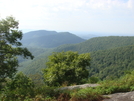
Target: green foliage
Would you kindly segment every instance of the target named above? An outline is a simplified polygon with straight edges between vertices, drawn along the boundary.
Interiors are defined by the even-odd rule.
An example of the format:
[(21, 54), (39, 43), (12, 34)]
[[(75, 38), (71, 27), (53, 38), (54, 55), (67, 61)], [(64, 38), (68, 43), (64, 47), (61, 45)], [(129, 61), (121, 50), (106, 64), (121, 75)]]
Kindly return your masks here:
[(27, 89), (33, 87), (34, 87), (34, 85), (31, 79), (29, 78), (21, 72), (20, 73), (16, 73), (18, 74), (10, 81), (12, 82), (8, 82), (7, 85), (7, 86), (10, 90), (15, 89), (22, 88), (23, 89)]
[(94, 92), (93, 89), (88, 88), (90, 89), (85, 88), (87, 89), (81, 89), (76, 92), (72, 92), (71, 95), (71, 100), (74, 101), (103, 101), (101, 100), (105, 98), (97, 92)]
[(90, 65), (90, 58), (89, 53), (81, 54), (80, 55), (76, 52), (69, 51), (67, 52), (54, 53), (50, 56), (49, 57), (49, 61), (46, 63), (47, 67), (48, 68), (44, 69), (44, 76), (45, 82), (47, 85), (54, 86), (60, 86), (64, 83), (67, 82), (68, 84), (69, 85), (74, 83), (78, 84), (83, 83), (80, 81), (84, 78), (88, 78), (88, 70), (85, 68)]
[(42, 54), (37, 53), (39, 52), (38, 51), (41, 53), (41, 52), (42, 48), (41, 51), (38, 47), (38, 49), (36, 47), (35, 50), (37, 49), (37, 51), (33, 52), (33, 50), (31, 48), (29, 49), (35, 57), (34, 60), (30, 60), (24, 61), (20, 63), (20, 67), (19, 68), (18, 67), (19, 71), (23, 71), (25, 74), (29, 75), (33, 75), (37, 73), (41, 74), (42, 76), (41, 70), (43, 69), (41, 68), (46, 68), (45, 62), (46, 63), (47, 62), (49, 54), (50, 56), (52, 52), (52, 49), (48, 49), (48, 51), (42, 52)]
[(90, 77), (88, 81), (90, 83), (97, 83), (99, 80), (99, 78), (97, 77)]
[(88, 40), (78, 44), (69, 45), (71, 44), (67, 45), (63, 45), (58, 47), (53, 50), (56, 51), (60, 52), (64, 50), (65, 51), (70, 51), (68, 50), (74, 51), (78, 51), (79, 53), (83, 53), (94, 52), (100, 50), (105, 50), (114, 48), (126, 46), (130, 45), (134, 45), (134, 37), (130, 36), (132, 37), (124, 36), (120, 37), (122, 36), (110, 36), (106, 37), (98, 37), (92, 38)]
[[(90, 54), (91, 61), (90, 62), (90, 67), (88, 69), (89, 73), (89, 77), (98, 77), (100, 79), (112, 79), (110, 80), (121, 77), (126, 71), (130, 71), (134, 69), (134, 56), (133, 52), (134, 48), (134, 45), (130, 45), (132, 46), (128, 46), (116, 48), (107, 50), (92, 52)], [(47, 66), (43, 64), (45, 60), (47, 63), (47, 56), (46, 57), (44, 53), (36, 59), (35, 59), (31, 62), (27, 64), (26, 63), (26, 61), (22, 66), (26, 65), (25, 68), (25, 70), (23, 66), (22, 68), (22, 69), (26, 71), (24, 72), (28, 74), (41, 73), (38, 71), (41, 71), (41, 68), (45, 68)], [(51, 53), (47, 53), (46, 55), (49, 55)]]
[(120, 92), (124, 92), (133, 91), (134, 85), (133, 80), (134, 82), (134, 71), (132, 71), (131, 74), (127, 74), (123, 76), (119, 79), (111, 80), (106, 80), (100, 83), (102, 85), (96, 89), (96, 92), (100, 92), (100, 94), (108, 94)]
[(22, 32), (18, 30), (18, 25), (19, 25), (18, 21), (17, 21), (12, 17), (8, 17), (5, 19), (0, 20), (0, 83), (4, 81), (6, 77), (12, 77), (16, 72), (17, 71), (18, 61), (16, 57), (17, 56), (19, 55), (24, 57), (25, 58), (31, 57), (29, 58), (33, 59), (33, 57), (31, 53), (29, 52), (27, 48), (22, 48), (21, 46), (22, 44), (18, 41), (22, 39)]
[[(27, 47), (27, 48), (33, 54), (34, 57), (36, 57), (36, 60), (40, 54), (43, 54), (44, 52), (47, 52), (49, 50), (50, 51), (50, 49), (45, 49), (45, 48)], [(20, 56), (17, 56), (18, 58), (19, 63), (22, 63), (23, 62), (31, 61), (30, 59), (27, 59), (27, 60)], [(33, 60), (32, 61), (33, 61)]]
[(107, 37), (99, 37), (90, 39), (84, 42), (78, 44), (68, 45), (63, 45), (58, 47), (54, 49), (50, 49), (47, 51), (46, 51), (35, 58), (34, 61), (27, 61), (23, 62), (21, 70), (22, 71), (27, 74), (31, 74), (40, 73), (40, 72), (42, 68), (46, 68), (46, 65), (43, 63), (47, 61), (47, 56), (51, 55), (53, 53), (51, 52), (56, 52), (67, 51), (71, 50), (72, 51), (78, 51), (78, 53), (90, 53), (91, 63), (90, 63), (91, 65), (89, 69), (89, 77), (93, 76), (97, 77), (101, 79), (113, 79), (122, 76), (126, 70), (133, 70), (134, 64), (134, 58), (133, 54), (134, 46), (134, 37), (129, 37), (123, 36), (125, 37), (114, 36), (111, 36)]
[(8, 81), (4, 89), (3, 88), (3, 93), (4, 95), (1, 97), (6, 99), (5, 100), (9, 101), (9, 100), (13, 99), (15, 100), (19, 98), (23, 99), (27, 96), (28, 96), (30, 97), (34, 95), (34, 85), (33, 81), (21, 72), (17, 74), (13, 79), (9, 80)]
[(134, 45), (130, 45), (132, 46), (121, 47), (113, 49), (112, 49), (101, 51), (92, 52), (91, 55), (91, 63), (90, 70), (89, 72), (90, 76), (94, 76), (98, 77), (102, 79), (112, 79), (121, 77), (124, 73), (125, 71), (132, 70), (134, 69)]
[[(113, 93), (124, 92), (133, 91), (134, 89), (134, 82), (133, 84), (134, 78), (134, 71), (132, 71), (118, 79), (112, 80), (107, 80), (100, 82), (100, 86), (96, 87), (91, 87), (82, 89), (68, 90), (60, 90), (54, 87), (44, 86), (36, 87), (35, 86), (33, 90), (27, 90), (24, 88), (23, 88), (25, 92), (25, 96), (20, 89), (21, 88), (17, 88), (13, 90), (9, 91), (10, 86), (6, 87), (8, 90), (7, 89), (3, 92), (0, 93), (0, 101), (102, 101), (105, 97), (101, 95), (111, 94)], [(21, 73), (18, 75), (22, 75), (24, 76), (19, 76), (23, 78), (27, 78), (26, 76)], [(34, 94), (30, 93), (28, 92), (34, 92)], [(20, 78), (19, 79), (19, 81), (22, 81), (24, 80), (20, 80)], [(18, 78), (15, 79), (18, 80)], [(16, 82), (18, 83), (17, 80)], [(23, 87), (22, 85), (21, 87)], [(28, 87), (29, 89), (29, 86)]]
[(73, 98), (73, 101), (103, 101), (101, 100), (105, 98), (100, 95), (102, 95), (115, 93), (124, 92), (133, 91), (134, 85), (133, 80), (134, 82), (134, 71), (133, 71), (130, 73), (125, 75), (118, 79), (112, 80), (107, 80), (100, 82), (100, 86), (99, 86), (95, 88), (89, 88), (81, 89), (77, 91), (73, 92), (70, 93), (71, 97), (72, 100)]
[(36, 73), (37, 74), (32, 74), (27, 76), (30, 77), (36, 86), (38, 86), (38, 87), (43, 85), (44, 83), (43, 79), (43, 75)]

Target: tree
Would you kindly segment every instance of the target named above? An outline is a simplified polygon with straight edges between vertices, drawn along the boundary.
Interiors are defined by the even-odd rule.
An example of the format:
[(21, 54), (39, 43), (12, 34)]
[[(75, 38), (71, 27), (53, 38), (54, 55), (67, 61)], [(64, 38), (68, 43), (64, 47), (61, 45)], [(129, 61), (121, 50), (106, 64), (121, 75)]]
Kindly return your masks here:
[(8, 80), (6, 85), (3, 90), (4, 96), (8, 96), (9, 97), (5, 97), (6, 101), (12, 101), (10, 100), (14, 98), (14, 100), (16, 100), (18, 96), (19, 97), (25, 98), (26, 96), (30, 96), (34, 95), (34, 87), (35, 87), (33, 82), (32, 79), (31, 79), (25, 75), (21, 72), (19, 73), (17, 73), (13, 78)]
[(20, 47), (22, 46), (21, 42), (19, 42), (22, 38), (22, 31), (18, 30), (18, 25), (19, 25), (18, 21), (16, 21), (14, 17), (10, 16), (8, 17), (4, 18), (6, 19), (1, 19), (0, 22), (0, 82), (3, 82), (7, 76), (8, 77), (11, 78), (16, 72), (17, 71), (18, 63), (17, 56), (19, 56), (19, 55), (24, 57), (25, 58), (31, 57), (29, 58), (33, 59), (35, 57), (29, 52), (27, 48)]
[(57, 52), (53, 53), (49, 58), (48, 62), (46, 64), (47, 68), (43, 70), (44, 72), (44, 80), (47, 85), (52, 86), (59, 86), (66, 82), (69, 84), (67, 85), (74, 84), (78, 84), (82, 83), (83, 78), (84, 79), (87, 79), (89, 74), (87, 69), (85, 68), (90, 65), (90, 54), (88, 53), (82, 54), (78, 54), (78, 52), (66, 51), (68, 52), (59, 52), (59, 53)]

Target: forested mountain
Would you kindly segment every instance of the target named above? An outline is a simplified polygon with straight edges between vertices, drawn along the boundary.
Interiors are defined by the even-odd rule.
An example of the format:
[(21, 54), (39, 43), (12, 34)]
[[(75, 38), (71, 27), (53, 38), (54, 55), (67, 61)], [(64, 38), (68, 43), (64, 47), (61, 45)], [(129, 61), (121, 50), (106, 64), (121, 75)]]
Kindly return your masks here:
[(22, 63), (21, 66), (23, 67), (20, 67), (22, 71), (23, 71), (27, 74), (31, 74), (38, 73), (40, 72), (42, 68), (45, 68), (45, 62), (47, 61), (47, 57), (53, 52), (58, 52), (71, 50), (72, 51), (77, 51), (80, 53), (90, 53), (91, 55), (91, 65), (89, 69), (90, 76), (96, 76), (101, 78), (102, 79), (108, 78), (117, 77), (121, 76), (124, 72), (124, 71), (133, 69), (134, 65), (134, 37), (125, 37), (112, 36), (108, 37), (99, 37), (90, 39), (84, 42), (78, 44), (68, 45), (64, 45), (57, 47), (53, 49), (50, 49), (41, 53), (40, 55), (36, 54), (36, 58), (32, 61), (27, 61)]
[(108, 78), (114, 78), (122, 76), (125, 72), (129, 71), (134, 70), (134, 45), (129, 45), (131, 46), (126, 46), (112, 49), (100, 51), (92, 52), (91, 55), (91, 65), (89, 70), (90, 76), (94, 76), (98, 77), (102, 79), (106, 78), (110, 79)]
[[(37, 60), (37, 56), (41, 55), (41, 54), (51, 50), (53, 49), (44, 48), (32, 47), (28, 47), (28, 51), (29, 49), (31, 53), (32, 51), (32, 53), (35, 57)], [(20, 56), (18, 56), (19, 63), (20, 62), (26, 61), (28, 60), (24, 59)]]
[(75, 35), (68, 32), (60, 32), (52, 31), (40, 30), (36, 30), (38, 31), (33, 31), (26, 33), (23, 35), (22, 44), (25, 46), (29, 47), (33, 47), (48, 48), (52, 48), (62, 45), (66, 44), (70, 44), (79, 43), (85, 41), (85, 39), (83, 39)]
[(101, 50), (111, 49), (113, 48), (125, 46), (132, 45), (134, 44), (134, 37), (127, 37), (121, 36), (123, 37), (119, 36), (109, 36), (107, 37), (96, 37), (88, 40), (84, 42), (78, 44), (68, 45), (62, 45), (54, 49), (56, 50), (53, 51), (59, 51), (59, 52), (63, 50), (66, 51), (70, 50), (74, 51), (78, 51), (79, 53), (83, 53), (96, 51)]

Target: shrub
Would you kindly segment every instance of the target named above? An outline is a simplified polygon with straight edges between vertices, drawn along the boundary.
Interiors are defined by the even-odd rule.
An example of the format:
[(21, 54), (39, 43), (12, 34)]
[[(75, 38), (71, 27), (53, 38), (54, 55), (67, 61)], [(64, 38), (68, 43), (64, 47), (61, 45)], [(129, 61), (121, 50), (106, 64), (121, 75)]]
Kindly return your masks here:
[(31, 80), (30, 78), (29, 78), (21, 72), (17, 74), (12, 80), (7, 82), (7, 84), (3, 90), (3, 96), (0, 97), (5, 98), (5, 100), (10, 101), (12, 99), (14, 100), (19, 99), (23, 99), (27, 96), (31, 97), (34, 96), (34, 84)]

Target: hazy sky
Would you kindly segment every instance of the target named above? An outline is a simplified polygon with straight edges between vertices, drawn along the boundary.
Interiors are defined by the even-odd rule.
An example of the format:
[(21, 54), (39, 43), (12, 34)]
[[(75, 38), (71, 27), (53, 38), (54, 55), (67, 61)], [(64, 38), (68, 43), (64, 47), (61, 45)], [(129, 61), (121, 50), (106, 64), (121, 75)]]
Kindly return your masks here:
[(4, 18), (7, 16), (12, 15), (18, 20), (19, 20), (20, 25), (20, 29), (28, 29), (35, 30), (42, 29), (46, 30), (65, 31), (90, 32), (111, 33), (125, 33), (130, 35), (134, 35), (134, 0), (0, 0), (0, 18)]

